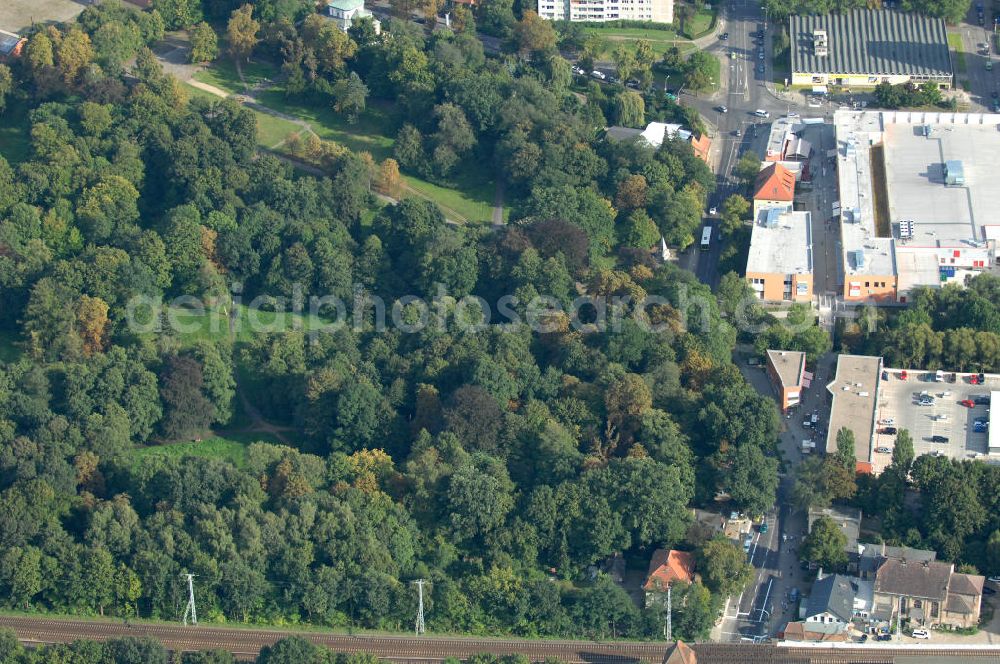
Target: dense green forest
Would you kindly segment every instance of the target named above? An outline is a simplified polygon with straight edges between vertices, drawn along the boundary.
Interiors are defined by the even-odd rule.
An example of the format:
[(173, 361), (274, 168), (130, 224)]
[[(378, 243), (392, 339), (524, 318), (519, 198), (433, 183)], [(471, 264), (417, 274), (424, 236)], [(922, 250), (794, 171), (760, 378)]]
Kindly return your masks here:
[[(598, 567), (619, 551), (642, 568), (656, 546), (697, 550), (709, 575), (674, 598), (674, 635), (699, 639), (710, 628), (728, 579), (739, 578), (745, 563), (725, 546), (689, 536), (690, 507), (727, 496), (735, 508), (761, 514), (775, 501), (778, 417), (773, 401), (753, 391), (729, 359), (736, 336), (708, 289), (649, 250), (662, 234), (675, 246), (690, 244), (714, 178), (685, 142), (668, 141), (658, 150), (600, 141), (606, 100), (587, 101), (566, 88), (559, 55), (487, 58), (469, 32), (424, 34), (410, 23), (392, 22), (378, 39), (362, 24), (346, 35), (310, 18), (295, 26), (296, 3), (257, 3), (261, 53), (283, 60), (283, 76), (302, 84), (294, 94), (318, 104), (335, 104), (342, 82), (360, 79), (373, 97), (396, 108), (402, 166), (445, 180), (456, 170), (494, 162), (507, 174), (513, 223), (497, 228), (448, 224), (438, 208), (416, 198), (388, 204), (371, 193), (386, 165), (345, 149), (328, 149), (319, 178), (257, 149), (254, 115), (236, 102), (190, 97), (148, 50), (166, 28), (229, 15), (225, 1), (197, 7), (175, 0), (143, 14), (110, 2), (86, 8), (73, 26), (39, 28), (14, 66), (7, 107), (27, 108), (30, 150), (0, 168), (0, 603), (18, 609), (178, 619), (186, 602), (185, 572), (196, 573), (199, 614), (205, 619), (409, 629), (416, 607), (411, 579), (428, 579), (428, 630), (532, 635), (651, 636), (662, 633), (663, 607), (641, 608)], [(552, 308), (532, 330), (529, 303), (539, 294), (564, 307), (580, 295), (624, 301), (621, 327), (579, 326)], [(338, 297), (351, 324), (318, 330), (275, 314), (293, 298), (321, 297), (317, 320), (336, 318)], [(221, 456), (206, 450), (191, 456), (147, 453), (231, 432), (263, 441)], [(468, 295), (494, 306), (504, 297), (514, 316), (488, 321)], [(228, 324), (253, 301), (272, 325)], [(421, 306), (405, 295), (433, 301), (441, 323), (420, 327)], [(398, 303), (396, 325), (379, 326), (377, 302)], [(631, 316), (645, 295), (661, 298), (645, 312), (655, 331)], [(598, 309), (584, 307), (584, 322), (595, 322)]]

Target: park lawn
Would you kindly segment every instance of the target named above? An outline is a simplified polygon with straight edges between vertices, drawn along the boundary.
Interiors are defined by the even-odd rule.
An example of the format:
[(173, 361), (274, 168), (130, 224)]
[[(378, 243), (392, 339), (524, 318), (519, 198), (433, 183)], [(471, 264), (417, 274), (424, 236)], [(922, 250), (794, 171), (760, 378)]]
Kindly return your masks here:
[(247, 92), (247, 88), (274, 78), (279, 72), (278, 68), (268, 62), (254, 61), (241, 64), (246, 85), (240, 79), (234, 60), (227, 55), (223, 55), (217, 60), (205, 68), (195, 73), (194, 78), (198, 81), (212, 85), (232, 94), (242, 94)]
[[(200, 341), (220, 342), (229, 338), (227, 310), (220, 307), (196, 309), (173, 305), (167, 305), (162, 323), (164, 331), (173, 330), (180, 341), (182, 347), (189, 347)], [(332, 321), (304, 313), (267, 311), (257, 308), (252, 309), (242, 302), (238, 307), (235, 323), (235, 342), (240, 343), (250, 342), (257, 334), (279, 332), (293, 329), (318, 330), (330, 324)], [(303, 306), (308, 307), (308, 301)]]
[(15, 345), (19, 338), (15, 332), (9, 331), (4, 331), (0, 330), (0, 362), (14, 362), (21, 357), (21, 350)]
[[(289, 120), (256, 110), (252, 109), (257, 121), (257, 140), (258, 144), (269, 149), (274, 148), (285, 141), (291, 134), (305, 131), (303, 127)], [(198, 97), (217, 102), (223, 98), (209, 92), (185, 83), (187, 91), (191, 97)]]
[[(456, 188), (443, 187), (409, 175), (403, 175), (403, 179), (412, 192), (403, 192), (402, 197), (414, 194), (436, 203), (442, 210), (446, 218), (460, 222), (488, 222), (492, 220), (492, 210), (495, 191), (494, 181), (485, 178), (478, 172), (465, 171), (456, 183)], [(504, 207), (504, 219), (508, 218), (509, 208)]]
[(633, 28), (599, 27), (589, 27), (584, 31), (588, 34), (595, 34), (603, 38), (608, 46), (599, 55), (600, 60), (611, 60), (613, 52), (621, 47), (634, 52), (636, 44), (639, 40), (646, 40), (650, 42), (653, 52), (660, 57), (669, 50), (671, 46), (677, 46), (683, 51), (688, 51), (695, 47), (685, 38), (680, 36), (673, 30), (664, 30)]
[(378, 162), (390, 157), (394, 140), (391, 136), (393, 132), (392, 124), (387, 107), (373, 104), (361, 115), (356, 123), (350, 124), (344, 116), (328, 108), (287, 99), (282, 88), (273, 87), (256, 96), (258, 101), (265, 106), (308, 122), (314, 131), (321, 139), (334, 141), (356, 152), (368, 151)]
[(955, 53), (956, 67), (956, 72), (960, 74), (966, 72), (966, 60), (962, 38), (960, 33), (949, 32), (947, 36), (948, 43), (950, 48)]
[(238, 467), (245, 467), (247, 447), (251, 444), (257, 442), (280, 444), (272, 435), (262, 432), (222, 432), (224, 433), (197, 441), (152, 445), (135, 448), (130, 454), (133, 464), (147, 463), (156, 459), (168, 459), (176, 461), (186, 457), (195, 457), (226, 460)]
[(29, 158), (31, 149), (29, 121), (28, 113), (29, 105), (26, 101), (10, 98), (4, 111), (0, 116), (0, 154), (12, 165), (25, 161)]
[(713, 24), (715, 13), (709, 9), (701, 8), (692, 18), (688, 20), (685, 26), (686, 34), (693, 39), (700, 37), (709, 31)]
[(262, 112), (254, 110), (257, 122), (257, 143), (269, 149), (277, 148), (293, 134), (303, 134), (308, 130), (294, 122)]

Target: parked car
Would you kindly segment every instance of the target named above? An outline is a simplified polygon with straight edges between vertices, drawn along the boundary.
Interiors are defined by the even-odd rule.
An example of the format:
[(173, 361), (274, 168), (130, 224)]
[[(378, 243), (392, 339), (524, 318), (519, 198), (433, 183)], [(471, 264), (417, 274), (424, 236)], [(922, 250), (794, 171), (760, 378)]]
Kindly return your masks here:
[(601, 80), (603, 81), (607, 79), (607, 77), (604, 73), (597, 70), (593, 70), (591, 73), (591, 76), (596, 79)]
[(974, 403), (978, 405), (990, 405), (991, 401), (990, 397), (987, 395), (978, 395), (973, 398)]
[(720, 35), (720, 40), (725, 41), (729, 39), (729, 32), (725, 32)]
[(726, 113), (728, 112), (728, 108), (724, 105), (716, 106), (716, 110), (720, 113)]
[(711, 206), (708, 212), (710, 216), (716, 216), (717, 214), (717, 209), (715, 206)]
[(758, 63), (756, 70), (759, 73), (763, 74), (765, 71), (765, 65), (762, 63)]
[(572, 72), (577, 75), (585, 75), (586, 73), (584, 69), (578, 66), (574, 65), (573, 67), (572, 65)]
[(979, 373), (978, 375), (979, 383), (981, 384), (985, 384), (985, 379), (986, 381), (985, 374), (983, 373)]
[(883, 446), (875, 449), (875, 452), (878, 453), (886, 454), (890, 453), (890, 449), (887, 447)]
[(984, 586), (982, 591), (984, 595), (992, 595), (996, 594), (997, 591), (993, 588), (989, 586)]
[(762, 118), (769, 118), (769, 112), (765, 110), (761, 109), (758, 109), (753, 112), (754, 116)]
[(767, 533), (769, 529), (768, 523), (764, 522), (760, 524), (759, 531), (761, 533)]
[(932, 435), (931, 438), (931, 442), (938, 443), (949, 443), (949, 438), (945, 436), (939, 435)]
[(911, 634), (913, 638), (922, 639), (930, 639), (930, 633), (927, 629), (919, 628), (913, 630), (912, 634)]
[(976, 422), (978, 423), (974, 423), (973, 431), (977, 433), (983, 433), (987, 431), (988, 427), (987, 423), (980, 422)]
[(765, 54), (763, 49), (759, 49), (757, 54), (759, 60), (763, 60), (765, 58)]
[(908, 379), (908, 373), (906, 370), (902, 370), (899, 375), (899, 378), (904, 381)]
[(991, 576), (987, 578), (987, 581), (992, 582), (990, 583), (1000, 584), (1000, 576)]
[(892, 635), (887, 633), (880, 633), (875, 636), (875, 641), (889, 641), (892, 639)]
[(739, 137), (742, 135), (740, 130), (738, 129), (737, 129), (733, 131), (733, 136), (738, 137)]
[(895, 424), (895, 422), (894, 418), (889, 417), (891, 418), (885, 418), (879, 421), (879, 424), (887, 426), (890, 426)]
[(617, 84), (621, 81), (616, 77), (612, 75), (608, 79), (609, 82), (613, 84)]
[(897, 435), (897, 428), (893, 427), (885, 427), (878, 432), (885, 435)]
[(959, 404), (968, 408), (974, 408), (976, 404), (973, 400), (969, 399), (966, 399), (959, 401)]

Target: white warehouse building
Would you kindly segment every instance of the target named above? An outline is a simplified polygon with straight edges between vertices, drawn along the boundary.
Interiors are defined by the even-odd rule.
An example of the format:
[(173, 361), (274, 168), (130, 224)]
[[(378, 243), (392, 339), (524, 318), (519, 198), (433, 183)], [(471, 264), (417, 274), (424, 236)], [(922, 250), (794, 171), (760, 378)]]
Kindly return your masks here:
[(619, 20), (627, 20), (650, 21), (660, 23), (673, 23), (673, 0), (538, 0), (538, 14), (543, 18), (551, 20), (567, 20), (577, 22), (599, 22)]

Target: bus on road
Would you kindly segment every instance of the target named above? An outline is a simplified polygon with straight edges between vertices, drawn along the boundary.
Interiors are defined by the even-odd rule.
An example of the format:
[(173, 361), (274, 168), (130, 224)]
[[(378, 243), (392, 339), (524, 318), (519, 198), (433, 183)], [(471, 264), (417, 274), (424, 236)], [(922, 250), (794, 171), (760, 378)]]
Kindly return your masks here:
[(710, 226), (704, 226), (702, 236), (700, 247), (701, 251), (707, 251), (710, 247), (712, 227)]

